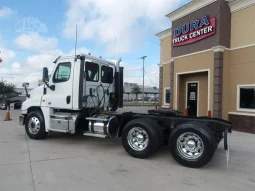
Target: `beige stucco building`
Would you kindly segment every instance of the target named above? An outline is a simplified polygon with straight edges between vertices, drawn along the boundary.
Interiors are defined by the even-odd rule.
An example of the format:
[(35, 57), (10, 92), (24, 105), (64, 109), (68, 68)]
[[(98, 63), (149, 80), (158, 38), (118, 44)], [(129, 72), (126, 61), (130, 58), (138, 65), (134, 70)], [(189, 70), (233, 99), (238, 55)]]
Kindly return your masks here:
[(190, 116), (210, 116), (220, 118), (227, 119), (233, 122), (233, 129), (255, 133), (255, 25), (254, 21), (255, 15), (255, 0), (193, 0), (193, 1), (167, 15), (172, 23), (172, 28), (156, 34), (160, 40), (160, 104), (164, 107), (170, 107), (174, 109), (179, 110)]

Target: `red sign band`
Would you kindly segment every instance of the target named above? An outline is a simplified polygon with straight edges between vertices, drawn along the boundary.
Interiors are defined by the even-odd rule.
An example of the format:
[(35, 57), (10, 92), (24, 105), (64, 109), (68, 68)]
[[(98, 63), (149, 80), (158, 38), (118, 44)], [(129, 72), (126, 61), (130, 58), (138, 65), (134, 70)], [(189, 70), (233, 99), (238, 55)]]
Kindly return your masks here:
[(179, 46), (190, 44), (206, 38), (215, 34), (216, 32), (216, 18), (211, 18), (210, 21), (210, 25), (207, 25), (203, 27), (193, 31), (191, 31), (188, 33), (178, 37), (174, 37), (172, 41), (172, 43), (174, 47)]

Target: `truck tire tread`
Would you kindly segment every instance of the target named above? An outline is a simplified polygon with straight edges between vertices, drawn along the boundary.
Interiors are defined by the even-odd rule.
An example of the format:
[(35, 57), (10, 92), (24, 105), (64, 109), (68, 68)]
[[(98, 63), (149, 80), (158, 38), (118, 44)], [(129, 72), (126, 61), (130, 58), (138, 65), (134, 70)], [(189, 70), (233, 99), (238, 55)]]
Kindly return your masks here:
[[(124, 127), (122, 133), (122, 142), (123, 146), (128, 153), (132, 156), (136, 158), (146, 158), (151, 156), (157, 152), (157, 151), (161, 146), (163, 142), (163, 133), (160, 132), (161, 128), (157, 122), (149, 118), (138, 118), (140, 119), (135, 119), (127, 123)], [(134, 127), (140, 127), (144, 129), (147, 133), (149, 137), (149, 141), (148, 145), (146, 149), (142, 151), (136, 151), (131, 148), (128, 143), (127, 138), (128, 132)]]
[[(207, 164), (212, 158), (214, 154), (216, 147), (217, 144), (214, 135), (212, 131), (209, 127), (204, 124), (197, 122), (186, 122), (188, 123), (183, 123), (179, 125), (174, 129), (170, 135), (169, 140), (169, 148), (172, 155), (177, 162), (187, 167), (194, 168), (199, 168)], [(187, 132), (191, 132), (196, 134), (202, 139), (204, 146), (204, 150), (201, 156), (198, 158), (194, 160), (188, 160), (181, 156), (177, 149), (176, 144), (178, 138), (181, 134)]]
[[(45, 130), (45, 124), (43, 115), (41, 111), (31, 111), (26, 118), (25, 124), (25, 128), (26, 132), (29, 137), (29, 138), (37, 140), (44, 139), (47, 135), (48, 134)], [(37, 117), (39, 119), (40, 123), (40, 128), (37, 134), (31, 134), (29, 131), (28, 127), (28, 123), (31, 118), (32, 117), (34, 116)]]

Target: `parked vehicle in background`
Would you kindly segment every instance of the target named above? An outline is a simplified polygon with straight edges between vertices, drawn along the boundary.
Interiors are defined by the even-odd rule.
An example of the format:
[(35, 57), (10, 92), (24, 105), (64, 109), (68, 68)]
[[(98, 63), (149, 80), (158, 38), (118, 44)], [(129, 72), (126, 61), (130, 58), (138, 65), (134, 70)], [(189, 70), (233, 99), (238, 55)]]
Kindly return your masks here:
[[(5, 95), (1, 94), (1, 91), (0, 94), (0, 110), (6, 110), (8, 105), (9, 104), (14, 103), (14, 109), (20, 109), (22, 104), (26, 99), (26, 95), (24, 89), (25, 88), (15, 88), (16, 93), (17, 91), (17, 96), (13, 96)], [(30, 89), (29, 89), (28, 92), (32, 90)]]
[(25, 101), (25, 97), (23, 96), (19, 96), (21, 97), (6, 98), (0, 98), (0, 110), (6, 110), (8, 105), (9, 104), (14, 103), (14, 109), (20, 109), (22, 105), (22, 102)]

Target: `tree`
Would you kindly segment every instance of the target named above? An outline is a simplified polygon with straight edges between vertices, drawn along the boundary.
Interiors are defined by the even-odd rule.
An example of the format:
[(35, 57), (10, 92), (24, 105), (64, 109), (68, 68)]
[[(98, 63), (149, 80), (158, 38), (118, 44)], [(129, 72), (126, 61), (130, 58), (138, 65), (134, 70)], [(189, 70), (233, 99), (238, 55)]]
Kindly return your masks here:
[(138, 94), (141, 94), (142, 92), (140, 87), (138, 86), (134, 86), (132, 89), (131, 93), (136, 95), (136, 100), (138, 100)]
[(7, 98), (8, 96), (8, 98), (17, 96), (18, 94), (15, 90), (16, 86), (15, 85), (10, 83), (6, 83), (6, 81), (2, 80), (0, 82), (0, 97)]

